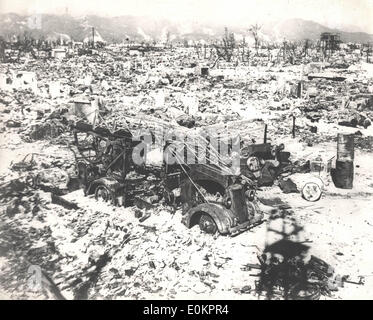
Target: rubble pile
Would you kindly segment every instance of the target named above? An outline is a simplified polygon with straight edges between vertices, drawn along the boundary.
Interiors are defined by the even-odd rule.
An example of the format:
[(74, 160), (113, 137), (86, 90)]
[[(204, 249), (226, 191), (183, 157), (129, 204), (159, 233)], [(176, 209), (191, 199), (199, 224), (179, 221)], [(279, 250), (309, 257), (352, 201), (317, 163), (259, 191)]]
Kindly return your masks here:
[[(369, 199), (372, 192), (370, 155), (372, 151), (373, 81), (370, 65), (353, 52), (331, 54), (326, 62), (321, 60), (319, 51), (313, 48), (307, 53), (288, 56), (278, 48), (259, 48), (241, 59), (237, 57), (226, 63), (212, 55), (203, 57), (191, 46), (142, 51), (123, 45), (109, 45), (94, 49), (81, 49), (61, 59), (51, 58), (4, 62), (0, 68), (0, 122), (2, 163), (0, 167), (0, 289), (18, 298), (81, 299), (115, 299), (240, 297), (279, 299), (324, 299), (347, 294), (340, 285), (336, 291), (334, 265), (337, 271), (345, 262), (334, 257), (344, 241), (333, 242), (323, 234), (349, 234), (352, 223), (349, 219), (353, 211), (342, 204), (347, 198), (359, 213), (358, 220), (368, 229), (359, 247), (360, 255), (371, 243), (368, 209), (373, 207)], [(200, 140), (210, 135), (226, 143), (226, 137), (239, 137), (239, 152), (220, 157), (217, 164), (186, 165), (179, 161), (169, 166), (164, 163), (166, 139), (161, 135), (165, 132)], [(294, 234), (278, 231), (282, 239), (269, 246), (267, 237), (273, 231), (262, 223), (271, 220), (271, 211), (293, 203), (294, 215), (302, 216), (302, 229), (312, 228), (309, 243), (315, 248), (324, 248), (327, 238), (334, 254), (323, 261), (322, 250), (305, 259), (298, 250), (305, 249), (304, 242), (294, 240)], [(337, 134), (354, 134), (355, 160), (351, 165), (355, 171), (353, 188), (342, 190), (332, 183), (331, 173), (337, 159)], [(142, 165), (131, 162), (132, 153), (147, 131), (157, 146)], [(40, 267), (47, 286), (41, 291), (29, 289), (27, 278), (29, 268)], [(227, 171), (236, 157), (240, 162), (240, 174)], [(258, 282), (246, 272), (251, 268), (260, 270)], [(340, 214), (346, 219), (336, 225), (328, 220)], [(341, 199), (341, 205), (327, 206), (336, 198)], [(360, 258), (351, 254), (347, 257), (358, 264)], [(218, 224), (211, 216), (225, 215)], [(260, 265), (246, 265), (256, 257)], [(210, 146), (210, 156), (220, 152)], [(368, 204), (359, 208), (363, 196)], [(185, 150), (191, 151), (192, 147), (185, 142)], [(285, 252), (276, 252), (283, 244)], [(210, 228), (212, 234), (202, 233)]]

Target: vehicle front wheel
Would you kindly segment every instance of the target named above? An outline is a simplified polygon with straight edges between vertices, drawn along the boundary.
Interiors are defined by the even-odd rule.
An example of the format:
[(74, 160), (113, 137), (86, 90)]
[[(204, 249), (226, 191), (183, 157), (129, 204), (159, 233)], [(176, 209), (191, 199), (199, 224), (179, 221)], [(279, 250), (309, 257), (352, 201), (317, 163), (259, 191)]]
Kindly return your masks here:
[(207, 214), (201, 214), (201, 216), (199, 222), (199, 226), (201, 230), (202, 231), (209, 234), (215, 234), (218, 230), (217, 226), (215, 222), (211, 216)]
[(114, 197), (111, 191), (104, 185), (98, 185), (95, 191), (95, 197), (97, 201), (105, 202), (114, 204)]

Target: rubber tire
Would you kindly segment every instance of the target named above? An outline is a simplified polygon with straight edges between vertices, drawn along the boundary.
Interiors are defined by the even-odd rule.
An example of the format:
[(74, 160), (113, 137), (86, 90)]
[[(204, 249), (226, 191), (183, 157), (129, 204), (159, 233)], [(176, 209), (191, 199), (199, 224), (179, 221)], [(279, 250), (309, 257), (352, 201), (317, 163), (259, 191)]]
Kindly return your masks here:
[[(312, 202), (318, 201), (321, 197), (322, 193), (322, 191), (320, 187), (317, 183), (313, 182), (307, 182), (302, 189), (302, 195), (305, 200)], [(306, 190), (312, 187), (314, 189), (315, 193), (311, 195), (310, 196), (309, 192)]]
[(199, 226), (201, 231), (208, 234), (215, 234), (218, 230), (217, 226), (214, 220), (210, 215), (203, 213), (202, 213), (200, 218), (199, 221)]
[(115, 199), (113, 194), (105, 185), (101, 184), (97, 186), (95, 190), (95, 198), (98, 202), (100, 197), (99, 193), (103, 191), (106, 195), (107, 196), (103, 197), (103, 201), (109, 203), (114, 204), (114, 199)]

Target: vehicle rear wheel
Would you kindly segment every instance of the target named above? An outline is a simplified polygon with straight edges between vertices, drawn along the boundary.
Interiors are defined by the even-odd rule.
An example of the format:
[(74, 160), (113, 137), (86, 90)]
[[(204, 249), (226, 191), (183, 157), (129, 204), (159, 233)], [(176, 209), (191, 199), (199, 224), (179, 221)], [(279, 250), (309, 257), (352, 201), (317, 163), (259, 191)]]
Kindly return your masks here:
[(217, 226), (215, 222), (211, 216), (207, 214), (201, 214), (201, 216), (199, 222), (199, 226), (201, 230), (202, 231), (209, 234), (215, 234), (218, 230)]
[(320, 187), (317, 183), (313, 182), (309, 182), (305, 184), (302, 190), (302, 195), (307, 201), (314, 202), (320, 199), (322, 192), (321, 188)]
[(114, 203), (114, 197), (112, 192), (104, 185), (98, 185), (95, 191), (95, 199), (98, 201), (103, 202)]

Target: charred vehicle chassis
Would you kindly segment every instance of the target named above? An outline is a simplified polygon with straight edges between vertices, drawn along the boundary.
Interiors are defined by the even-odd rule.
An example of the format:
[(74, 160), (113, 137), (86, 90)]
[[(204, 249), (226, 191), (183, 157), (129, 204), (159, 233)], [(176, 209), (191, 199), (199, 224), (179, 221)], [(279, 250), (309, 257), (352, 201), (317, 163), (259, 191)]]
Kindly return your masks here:
[[(77, 171), (77, 175), (86, 195), (94, 194), (96, 199), (105, 201), (115, 205), (133, 206), (135, 197), (144, 197), (156, 194), (162, 198), (166, 203), (175, 207), (180, 205), (182, 209), (182, 222), (190, 228), (198, 224), (203, 232), (226, 234), (233, 236), (253, 227), (262, 222), (262, 214), (257, 204), (256, 193), (257, 186), (255, 172), (258, 168), (252, 166), (251, 161), (260, 159), (279, 160), (283, 157), (287, 161), (288, 155), (281, 152), (283, 147), (274, 148), (268, 143), (249, 146), (245, 155), (241, 160), (241, 175), (236, 175), (223, 173), (218, 165), (206, 164), (185, 165), (180, 163), (169, 166), (164, 162), (161, 168), (147, 168), (134, 164), (132, 157), (132, 151), (141, 141), (135, 140), (129, 130), (119, 130), (113, 133), (106, 128), (96, 127), (86, 123), (78, 122), (73, 127), (75, 142), (79, 155), (75, 154)], [(151, 171), (153, 179), (149, 180), (146, 175)], [(139, 176), (133, 177), (134, 172), (144, 174)]]
[[(228, 234), (232, 236), (236, 235), (261, 223), (263, 216), (257, 204), (256, 199), (255, 188), (244, 179), (231, 175), (218, 174), (216, 168), (212, 169), (211, 167), (202, 165), (194, 165), (187, 174), (193, 179), (184, 179), (181, 184), (181, 198), (183, 214), (182, 222), (189, 228), (199, 224), (201, 230), (208, 233), (214, 233), (218, 231), (221, 234)], [(215, 195), (212, 199), (208, 195)]]

